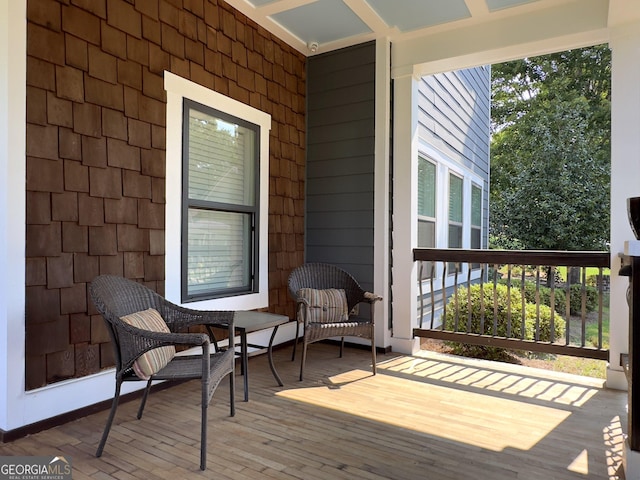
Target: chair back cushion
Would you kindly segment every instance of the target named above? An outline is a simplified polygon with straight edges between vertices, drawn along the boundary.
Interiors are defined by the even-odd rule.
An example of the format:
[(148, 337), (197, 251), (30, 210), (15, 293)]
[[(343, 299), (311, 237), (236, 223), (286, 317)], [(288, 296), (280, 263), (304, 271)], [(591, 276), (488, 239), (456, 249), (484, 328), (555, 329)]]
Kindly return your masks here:
[[(163, 346), (148, 351), (141, 355), (134, 363), (132, 367), (136, 375), (140, 378), (146, 380), (166, 366), (175, 356), (176, 351), (174, 346)], [(123, 321), (135, 327), (146, 330), (158, 332), (171, 333), (165, 321), (157, 310), (151, 308), (146, 310), (134, 313), (121, 317)]]
[(306, 299), (309, 304), (307, 323), (334, 323), (347, 321), (349, 317), (348, 312), (348, 306), (345, 289), (323, 289), (303, 288), (298, 291), (298, 297)]

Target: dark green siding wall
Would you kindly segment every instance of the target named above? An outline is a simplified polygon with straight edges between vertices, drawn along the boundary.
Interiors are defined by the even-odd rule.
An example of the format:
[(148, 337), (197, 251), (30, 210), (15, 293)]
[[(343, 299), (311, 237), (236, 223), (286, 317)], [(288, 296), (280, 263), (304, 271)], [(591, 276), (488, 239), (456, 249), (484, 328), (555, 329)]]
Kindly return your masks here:
[(306, 224), (305, 250), (307, 262), (324, 262), (336, 264), (353, 274), (364, 288), (371, 290), (373, 286), (374, 201), (375, 87), (375, 41), (308, 58), (307, 68), (307, 133)]

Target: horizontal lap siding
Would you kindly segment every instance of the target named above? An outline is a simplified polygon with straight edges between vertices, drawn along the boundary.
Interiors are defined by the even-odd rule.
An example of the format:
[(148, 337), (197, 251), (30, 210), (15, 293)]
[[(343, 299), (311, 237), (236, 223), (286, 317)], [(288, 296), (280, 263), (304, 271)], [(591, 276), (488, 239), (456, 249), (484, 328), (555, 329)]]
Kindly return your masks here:
[(309, 58), (307, 68), (307, 124), (306, 231), (306, 262), (324, 262), (336, 264), (348, 271), (367, 289), (373, 289), (374, 164), (375, 124), (375, 43), (373, 42)]

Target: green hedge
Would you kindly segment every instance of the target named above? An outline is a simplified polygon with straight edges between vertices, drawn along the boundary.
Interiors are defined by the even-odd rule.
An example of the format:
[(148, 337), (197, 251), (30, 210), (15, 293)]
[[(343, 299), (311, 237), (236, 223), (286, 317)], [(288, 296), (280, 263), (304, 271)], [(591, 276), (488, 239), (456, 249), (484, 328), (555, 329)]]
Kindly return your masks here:
[[(582, 285), (576, 284), (570, 286), (570, 311), (571, 315), (580, 315), (582, 310)], [(555, 311), (562, 316), (566, 313), (566, 289), (557, 286), (554, 291), (554, 297)], [(588, 285), (586, 287), (586, 314), (596, 310), (598, 306), (598, 289)], [(525, 281), (525, 285), (524, 292), (526, 301), (535, 304), (536, 286), (536, 282), (532, 281)], [(551, 306), (551, 288), (540, 285), (540, 303), (543, 305)], [(512, 278), (511, 283), (512, 289), (520, 290), (521, 280)], [(502, 279), (498, 280), (498, 284), (507, 285), (507, 279)]]
[[(515, 338), (521, 338), (522, 318), (522, 297), (520, 291), (514, 288), (508, 289), (507, 286), (499, 283), (496, 287), (497, 309), (497, 327), (496, 336)], [(494, 297), (493, 286), (489, 284), (484, 284), (483, 292), (484, 300), (484, 327), (482, 333), (480, 329), (481, 317), (481, 285), (472, 285), (470, 293), (471, 297), (471, 326), (470, 333), (490, 335), (494, 335), (493, 329), (494, 317)], [(447, 304), (446, 313), (444, 321), (446, 330), (462, 332), (467, 331), (468, 317), (469, 313), (468, 290), (465, 286), (458, 290), (458, 325), (455, 329), (456, 306), (454, 297), (450, 298)], [(525, 329), (524, 339), (531, 340), (535, 338), (535, 333), (537, 309), (535, 304), (527, 301), (525, 296)], [(540, 305), (539, 334), (539, 341), (551, 341), (551, 309), (545, 305)], [(562, 338), (565, 333), (565, 321), (561, 315), (554, 314), (554, 339)], [(508, 301), (510, 297), (511, 313), (511, 332), (508, 336), (509, 319), (508, 314)]]

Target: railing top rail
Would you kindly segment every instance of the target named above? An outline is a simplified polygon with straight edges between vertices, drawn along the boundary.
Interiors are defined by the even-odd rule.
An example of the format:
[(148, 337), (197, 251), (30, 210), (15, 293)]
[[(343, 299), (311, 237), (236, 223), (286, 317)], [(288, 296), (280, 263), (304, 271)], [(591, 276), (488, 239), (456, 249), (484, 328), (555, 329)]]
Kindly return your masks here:
[(602, 267), (610, 269), (611, 256), (609, 252), (582, 251), (521, 250), (505, 250), (477, 249), (473, 250), (452, 248), (448, 249), (426, 248), (415, 248), (413, 252), (413, 261), (435, 261), (501, 264), (554, 266)]

